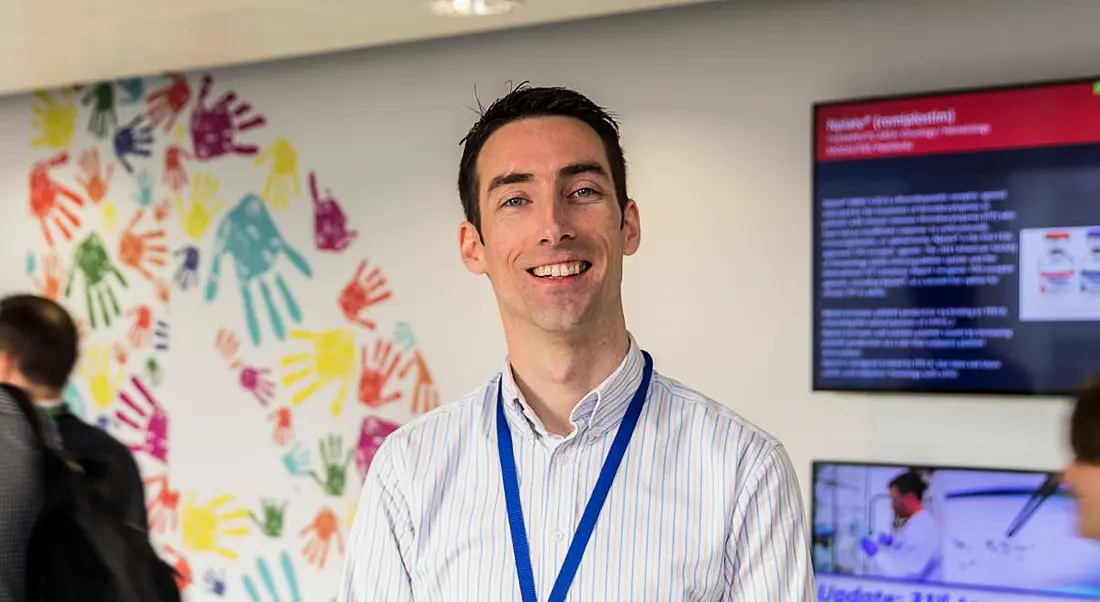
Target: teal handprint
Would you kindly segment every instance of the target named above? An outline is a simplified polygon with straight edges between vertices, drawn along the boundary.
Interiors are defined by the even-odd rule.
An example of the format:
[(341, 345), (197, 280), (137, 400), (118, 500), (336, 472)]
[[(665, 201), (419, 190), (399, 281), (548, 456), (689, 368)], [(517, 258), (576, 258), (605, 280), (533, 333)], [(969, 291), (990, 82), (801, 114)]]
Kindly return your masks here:
[(27, 275), (32, 275), (36, 272), (37, 264), (36, 257), (33, 251), (28, 251), (25, 261), (25, 271)]
[(295, 324), (302, 320), (301, 309), (288, 287), (281, 273), (275, 269), (279, 257), (283, 256), (306, 277), (312, 277), (312, 271), (305, 258), (282, 237), (262, 200), (256, 194), (249, 194), (242, 198), (236, 207), (223, 216), (218, 228), (214, 245), (210, 277), (205, 290), (205, 299), (209, 302), (217, 296), (223, 258), (227, 255), (232, 258), (251, 340), (255, 345), (260, 343), (260, 328), (251, 287), (257, 281), (274, 335), (280, 340), (286, 340), (286, 328), (275, 303), (269, 280), (273, 280), (291, 319)]
[(271, 538), (277, 538), (281, 536), (283, 531), (285, 519), (285, 513), (287, 506), (287, 502), (278, 503), (270, 500), (261, 500), (262, 512), (263, 517), (262, 520), (255, 513), (250, 511), (249, 515), (252, 521), (257, 524), (265, 535)]
[(63, 391), (62, 397), (70, 412), (75, 416), (84, 421), (87, 417), (87, 409), (88, 405), (85, 398), (79, 389), (70, 381), (66, 385)]
[(140, 207), (147, 208), (152, 205), (153, 199), (153, 183), (152, 178), (147, 170), (143, 169), (134, 177), (137, 184), (137, 189), (134, 195), (134, 199)]
[[(280, 602), (285, 599), (291, 602), (302, 602), (301, 592), (291, 558), (288, 552), (284, 551), (280, 554), (281, 564), (287, 584), (289, 597), (281, 596), (276, 587), (272, 573), (265, 559), (257, 558), (257, 564), (259, 579), (268, 593), (272, 602)], [(244, 575), (243, 584), (252, 602), (263, 602), (258, 589), (251, 575)]]
[(310, 461), (309, 451), (302, 449), (300, 443), (296, 443), (283, 455), (283, 463), (288, 472), (292, 476), (303, 476), (310, 473), (308, 469), (308, 465)]
[(326, 439), (320, 440), (319, 444), (324, 470), (324, 480), (316, 471), (311, 470), (309, 474), (321, 487), (326, 494), (335, 497), (342, 496), (345, 492), (347, 480), (347, 470), (353, 458), (355, 450), (349, 449), (345, 458), (343, 453), (343, 445), (341, 436), (333, 434)]
[(112, 318), (122, 314), (117, 298), (108, 278), (113, 275), (124, 289), (128, 287), (126, 280), (109, 256), (103, 241), (98, 233), (92, 232), (74, 248), (73, 266), (69, 273), (64, 292), (66, 299), (71, 296), (74, 277), (78, 272), (83, 275), (86, 306), (89, 326), (96, 328), (101, 324), (97, 317), (96, 305), (94, 301), (98, 301), (103, 326), (110, 326)]

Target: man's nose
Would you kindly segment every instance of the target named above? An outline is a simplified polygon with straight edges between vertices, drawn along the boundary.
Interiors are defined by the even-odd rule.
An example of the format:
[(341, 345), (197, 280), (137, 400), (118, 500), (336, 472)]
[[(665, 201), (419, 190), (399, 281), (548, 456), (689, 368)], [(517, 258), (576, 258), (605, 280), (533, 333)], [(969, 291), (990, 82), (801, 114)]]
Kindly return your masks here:
[(543, 204), (543, 209), (540, 213), (540, 240), (541, 244), (553, 245), (567, 239), (573, 239), (576, 235), (567, 201), (563, 199), (556, 199)]

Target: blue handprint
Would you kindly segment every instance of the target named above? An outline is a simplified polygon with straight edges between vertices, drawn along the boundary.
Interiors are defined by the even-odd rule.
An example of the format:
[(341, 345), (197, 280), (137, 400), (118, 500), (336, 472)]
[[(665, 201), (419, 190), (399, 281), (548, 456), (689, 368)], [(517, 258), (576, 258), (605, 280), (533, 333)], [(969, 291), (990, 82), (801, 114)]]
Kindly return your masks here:
[(185, 290), (189, 289), (191, 285), (195, 284), (198, 278), (198, 270), (200, 262), (200, 250), (191, 244), (174, 252), (176, 256), (183, 256), (183, 259), (175, 274), (174, 279), (181, 290)]
[(134, 195), (134, 199), (140, 207), (147, 208), (153, 203), (153, 183), (152, 178), (147, 170), (143, 169), (134, 177), (137, 184), (137, 190)]
[(295, 443), (293, 447), (284, 454), (283, 459), (284, 465), (288, 472), (292, 476), (305, 476), (310, 474), (310, 454), (308, 450), (302, 449), (301, 443)]
[(128, 159), (130, 155), (145, 157), (150, 157), (152, 153), (150, 147), (153, 143), (153, 126), (145, 122), (145, 114), (141, 113), (117, 131), (114, 137), (114, 151), (119, 161), (128, 173), (133, 173), (133, 168)]
[[(289, 552), (283, 551), (280, 555), (281, 564), (288, 587), (289, 593), (289, 598), (281, 597), (275, 586), (274, 579), (266, 561), (262, 558), (257, 558), (257, 564), (260, 581), (270, 595), (270, 599), (274, 602), (285, 600), (292, 602), (302, 602), (301, 594), (296, 575)], [(244, 575), (243, 580), (243, 585), (252, 602), (263, 602), (255, 583), (250, 575)]]
[(209, 280), (205, 290), (205, 299), (210, 302), (217, 296), (222, 260), (227, 254), (232, 257), (251, 339), (254, 344), (260, 344), (260, 330), (251, 289), (253, 283), (257, 281), (271, 325), (277, 339), (286, 340), (286, 328), (275, 304), (271, 288), (265, 277), (272, 276), (290, 317), (296, 324), (302, 320), (301, 309), (288, 287), (281, 273), (273, 270), (281, 254), (300, 272), (310, 278), (313, 272), (304, 257), (285, 241), (275, 225), (263, 201), (256, 194), (246, 194), (238, 204), (222, 218), (217, 231)]
[(135, 104), (143, 100), (145, 95), (144, 90), (144, 82), (141, 77), (121, 79), (116, 82), (121, 92), (120, 100), (120, 104), (126, 105)]
[(224, 596), (226, 591), (227, 586), (225, 578), (225, 570), (217, 571), (213, 569), (207, 569), (204, 576), (208, 591), (218, 596)]
[(82, 420), (86, 418), (88, 405), (85, 398), (78, 388), (71, 382), (71, 381), (66, 384), (62, 394), (63, 399), (72, 414)]

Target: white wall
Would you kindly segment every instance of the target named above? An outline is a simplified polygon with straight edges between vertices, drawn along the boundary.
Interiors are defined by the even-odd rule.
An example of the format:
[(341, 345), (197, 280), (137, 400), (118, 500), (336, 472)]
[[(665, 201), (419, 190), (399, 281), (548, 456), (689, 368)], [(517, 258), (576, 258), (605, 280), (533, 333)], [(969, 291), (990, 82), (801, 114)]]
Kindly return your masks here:
[[(576, 86), (622, 117), (632, 196), (640, 203), (643, 231), (642, 251), (627, 262), (625, 293), (629, 326), (655, 357), (658, 369), (728, 404), (785, 440), (806, 488), (811, 458), (834, 458), (1051, 468), (1063, 463), (1064, 401), (810, 394), (810, 103), (822, 99), (1083, 75), (1098, 72), (1100, 4), (1087, 0), (1038, 3), (1028, 0), (873, 2), (815, 0), (811, 2), (733, 3), (227, 70), (214, 74), (268, 117), (269, 126), (249, 137), (265, 145), (277, 134), (291, 140), (301, 154), (302, 170), (316, 169), (364, 234), (347, 258), (319, 258), (313, 284), (295, 283), (313, 328), (340, 323), (331, 300), (361, 255), (383, 266), (396, 294), (384, 317), (411, 323), (445, 400), (476, 386), (498, 367), (504, 350), (489, 285), (465, 272), (458, 259), (455, 228), (461, 216), (454, 184), (461, 137), (475, 116), (467, 107), (504, 92), (507, 80)], [(247, 471), (248, 459), (260, 457), (228, 427), (200, 431), (228, 411), (217, 386), (195, 376), (210, 360), (212, 335), (222, 322), (240, 330), (239, 300), (230, 294), (210, 310), (197, 296), (174, 303), (170, 393), (174, 409), (195, 432), (173, 450), (196, 489), (236, 486), (252, 497), (263, 485)], [(0, 270), (5, 291), (24, 286), (23, 256), (43, 243), (26, 210), (28, 164), (44, 153), (28, 148), (31, 97), (6, 99), (0, 107), (0, 186), (7, 227), (0, 250), (9, 259)], [(223, 168), (227, 203), (262, 185), (262, 172), (244, 160)], [(307, 194), (277, 219), (286, 236), (309, 247), (310, 217)], [(330, 419), (318, 414), (311, 425), (320, 437)], [(218, 466), (217, 477), (204, 477), (197, 465)], [(272, 362), (285, 351), (255, 351)], [(358, 423), (338, 426), (353, 437)], [(293, 532), (285, 548), (298, 553)], [(403, 407), (391, 417), (408, 419)]]

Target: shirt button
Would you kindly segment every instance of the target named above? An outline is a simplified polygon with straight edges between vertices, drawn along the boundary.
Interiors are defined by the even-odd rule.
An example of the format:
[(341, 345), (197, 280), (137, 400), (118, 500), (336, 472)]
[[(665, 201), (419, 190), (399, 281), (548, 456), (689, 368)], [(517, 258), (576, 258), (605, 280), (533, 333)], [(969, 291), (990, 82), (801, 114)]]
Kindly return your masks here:
[(559, 530), (554, 530), (551, 534), (553, 541), (557, 542), (561, 542), (564, 538), (564, 534)]

